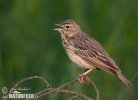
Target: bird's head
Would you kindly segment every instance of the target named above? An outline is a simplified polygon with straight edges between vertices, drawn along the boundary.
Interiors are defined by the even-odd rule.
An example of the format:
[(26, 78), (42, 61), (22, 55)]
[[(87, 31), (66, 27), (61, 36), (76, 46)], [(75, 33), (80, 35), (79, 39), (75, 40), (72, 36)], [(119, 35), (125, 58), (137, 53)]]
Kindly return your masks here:
[(81, 30), (78, 24), (76, 24), (76, 22), (72, 20), (68, 20), (64, 21), (58, 24), (54, 24), (58, 26), (59, 27), (53, 30), (55, 30), (59, 31), (59, 32), (67, 37), (73, 37), (75, 35), (80, 33), (81, 31)]

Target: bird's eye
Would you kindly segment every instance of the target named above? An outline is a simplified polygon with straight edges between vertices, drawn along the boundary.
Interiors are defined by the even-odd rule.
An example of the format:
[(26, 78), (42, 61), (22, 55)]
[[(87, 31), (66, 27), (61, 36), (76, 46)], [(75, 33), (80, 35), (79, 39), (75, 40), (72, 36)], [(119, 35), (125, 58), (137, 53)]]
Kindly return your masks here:
[(69, 26), (64, 26), (67, 28), (69, 28)]

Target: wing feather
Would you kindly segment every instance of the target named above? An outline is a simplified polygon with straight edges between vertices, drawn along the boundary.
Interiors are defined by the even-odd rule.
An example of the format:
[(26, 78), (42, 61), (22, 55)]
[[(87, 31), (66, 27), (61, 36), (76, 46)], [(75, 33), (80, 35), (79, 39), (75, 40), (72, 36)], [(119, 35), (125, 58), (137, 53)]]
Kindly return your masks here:
[(110, 72), (113, 72), (111, 73), (116, 74), (116, 71), (122, 72), (121, 71), (119, 68), (108, 54), (96, 40), (92, 38), (87, 35), (87, 37), (85, 36), (80, 38), (80, 37), (77, 39), (73, 39), (78, 41), (73, 41), (74, 49), (74, 51), (86, 61), (91, 64), (95, 66), (100, 69)]

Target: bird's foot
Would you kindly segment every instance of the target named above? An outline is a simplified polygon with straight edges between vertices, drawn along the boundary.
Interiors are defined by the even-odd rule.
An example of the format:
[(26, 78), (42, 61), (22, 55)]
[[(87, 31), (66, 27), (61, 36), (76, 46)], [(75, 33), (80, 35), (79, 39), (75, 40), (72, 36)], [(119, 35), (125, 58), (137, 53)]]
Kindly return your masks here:
[(83, 81), (87, 76), (93, 69), (88, 69), (88, 70), (84, 72), (84, 73), (79, 75), (79, 76), (78, 80), (81, 84)]
[(80, 74), (78, 78), (78, 80), (81, 84), (83, 82), (86, 76), (85, 74)]

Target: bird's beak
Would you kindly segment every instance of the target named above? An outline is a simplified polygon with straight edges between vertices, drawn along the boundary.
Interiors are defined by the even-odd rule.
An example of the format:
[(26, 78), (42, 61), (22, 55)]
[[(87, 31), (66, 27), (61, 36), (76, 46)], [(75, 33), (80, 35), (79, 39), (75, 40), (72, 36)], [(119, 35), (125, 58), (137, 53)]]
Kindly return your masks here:
[(54, 25), (61, 27), (61, 25), (57, 24)]
[(57, 24), (54, 25), (59, 26), (59, 28), (55, 28), (54, 30), (59, 31), (62, 29), (61, 25)]

